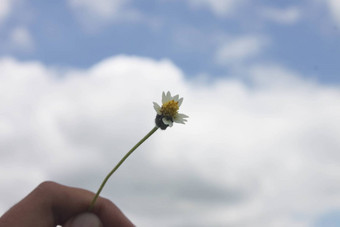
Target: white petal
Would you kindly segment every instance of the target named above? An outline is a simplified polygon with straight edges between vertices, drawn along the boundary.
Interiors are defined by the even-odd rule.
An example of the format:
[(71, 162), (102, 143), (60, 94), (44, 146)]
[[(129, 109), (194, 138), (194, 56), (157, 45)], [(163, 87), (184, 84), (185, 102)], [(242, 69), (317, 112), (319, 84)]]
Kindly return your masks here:
[(181, 124), (185, 124), (186, 120), (185, 119), (181, 119), (177, 118), (173, 120), (175, 121), (173, 122)]
[(179, 98), (179, 95), (175, 95), (173, 98), (174, 101), (177, 102)]
[(172, 127), (173, 123), (172, 121), (168, 120), (165, 118), (162, 119), (162, 120), (164, 124), (169, 125), (167, 126)]
[(178, 101), (178, 107), (180, 107), (183, 101), (183, 98), (180, 98)]
[(166, 101), (166, 96), (164, 90), (162, 93), (162, 103), (164, 104)]
[(172, 94), (168, 91), (166, 95), (165, 102), (169, 102), (172, 98), (171, 95)]
[(185, 122), (188, 120), (184, 118), (188, 118), (188, 116), (184, 114), (178, 113), (174, 119), (174, 122), (178, 123), (185, 124)]
[(183, 119), (179, 119), (177, 118), (173, 120), (175, 121), (173, 122), (181, 124), (185, 124), (185, 121)]
[(153, 102), (154, 108), (157, 113), (157, 114), (161, 114), (160, 111), (161, 107), (155, 102)]
[(177, 117), (185, 118), (189, 118), (190, 117), (186, 115), (181, 113), (179, 113), (178, 112)]

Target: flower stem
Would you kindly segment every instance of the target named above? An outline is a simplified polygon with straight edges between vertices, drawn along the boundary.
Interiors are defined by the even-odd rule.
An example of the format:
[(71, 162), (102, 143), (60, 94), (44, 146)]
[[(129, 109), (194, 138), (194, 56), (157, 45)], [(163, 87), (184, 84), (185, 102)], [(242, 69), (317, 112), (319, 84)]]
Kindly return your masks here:
[(99, 188), (90, 205), (89, 210), (91, 212), (94, 207), (95, 203), (100, 193), (108, 180), (111, 176), (120, 166), (133, 152), (137, 148), (153, 134), (158, 128), (156, 125), (150, 132), (146, 135), (130, 150), (109, 173), (105, 178)]

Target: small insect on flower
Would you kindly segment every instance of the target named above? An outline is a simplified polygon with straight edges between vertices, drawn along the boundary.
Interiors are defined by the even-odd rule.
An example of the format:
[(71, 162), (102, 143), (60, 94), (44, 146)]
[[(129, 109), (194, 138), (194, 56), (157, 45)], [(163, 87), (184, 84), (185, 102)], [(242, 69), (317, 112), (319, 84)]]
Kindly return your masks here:
[(184, 114), (180, 113), (178, 113), (179, 108), (183, 102), (183, 98), (179, 99), (179, 95), (174, 95), (176, 96), (172, 97), (170, 92), (168, 91), (166, 95), (163, 91), (162, 96), (162, 106), (160, 106), (155, 102), (153, 102), (155, 111), (157, 112), (157, 115), (155, 120), (156, 126), (157, 126), (163, 130), (165, 130), (168, 126), (172, 127), (173, 123), (173, 122), (178, 123), (184, 124), (187, 120), (188, 116)]

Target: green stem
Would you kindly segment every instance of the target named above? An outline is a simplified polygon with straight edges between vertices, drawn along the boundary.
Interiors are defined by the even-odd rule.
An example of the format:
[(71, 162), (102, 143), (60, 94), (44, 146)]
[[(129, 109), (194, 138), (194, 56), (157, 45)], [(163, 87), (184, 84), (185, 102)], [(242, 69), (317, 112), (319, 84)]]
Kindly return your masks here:
[(120, 166), (133, 152), (137, 148), (153, 134), (158, 128), (156, 125), (149, 133), (145, 136), (129, 151), (119, 162), (111, 171), (107, 176), (106, 176), (97, 192), (92, 201), (89, 208), (89, 211), (93, 211), (92, 210), (97, 199), (104, 186), (113, 173), (117, 170)]

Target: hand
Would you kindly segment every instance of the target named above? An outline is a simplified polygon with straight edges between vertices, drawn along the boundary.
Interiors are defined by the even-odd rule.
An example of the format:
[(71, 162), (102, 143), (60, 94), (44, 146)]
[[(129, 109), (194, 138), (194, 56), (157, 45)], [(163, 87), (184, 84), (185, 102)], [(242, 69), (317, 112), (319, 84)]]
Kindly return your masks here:
[(95, 205), (92, 213), (87, 213), (89, 205), (94, 196), (94, 193), (81, 189), (68, 187), (52, 182), (45, 182), (40, 185), (21, 201), (5, 213), (0, 219), (0, 227), (54, 227), (58, 225), (63, 225), (64, 227), (87, 226), (95, 227), (134, 226), (116, 206), (109, 200), (99, 197)]

